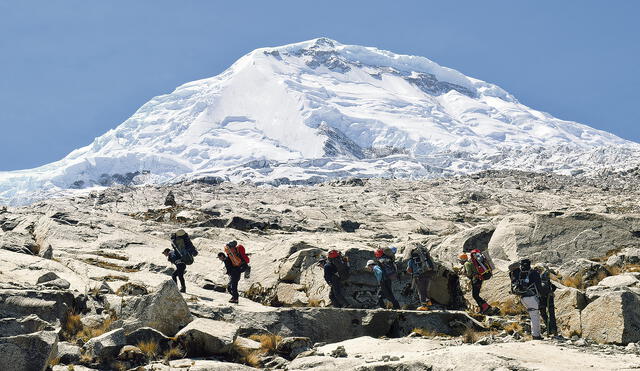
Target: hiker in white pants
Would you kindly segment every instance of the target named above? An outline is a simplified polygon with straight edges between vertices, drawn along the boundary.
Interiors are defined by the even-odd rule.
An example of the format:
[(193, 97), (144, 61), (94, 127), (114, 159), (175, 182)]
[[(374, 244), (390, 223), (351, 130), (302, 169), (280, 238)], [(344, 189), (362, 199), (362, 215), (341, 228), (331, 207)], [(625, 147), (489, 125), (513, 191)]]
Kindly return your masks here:
[(530, 317), (531, 327), (531, 334), (534, 339), (541, 338), (540, 319), (540, 315), (538, 298), (535, 295), (533, 296), (522, 297), (521, 300), (524, 306), (526, 307)]
[(534, 340), (541, 340), (540, 317), (538, 294), (541, 290), (541, 281), (539, 273), (535, 270), (531, 270), (531, 261), (528, 259), (522, 259), (519, 263), (519, 267), (510, 272), (511, 280), (511, 292), (521, 297), (521, 301), (526, 308), (529, 314), (531, 323), (531, 335)]

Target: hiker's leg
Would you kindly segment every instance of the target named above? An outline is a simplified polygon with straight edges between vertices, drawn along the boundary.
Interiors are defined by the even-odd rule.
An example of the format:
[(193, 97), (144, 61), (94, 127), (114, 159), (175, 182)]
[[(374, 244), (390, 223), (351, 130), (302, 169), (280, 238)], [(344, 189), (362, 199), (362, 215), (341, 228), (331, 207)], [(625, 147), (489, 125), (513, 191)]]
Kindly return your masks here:
[(386, 297), (384, 292), (383, 283), (384, 281), (379, 284), (377, 293), (378, 299), (378, 306), (381, 308), (386, 308), (386, 305), (384, 300)]
[(523, 297), (522, 300), (523, 305), (526, 307), (530, 317), (531, 325), (531, 333), (533, 337), (540, 337), (540, 319), (539, 306), (537, 297), (533, 296), (528, 297)]
[(423, 274), (422, 276), (416, 277), (414, 280), (414, 285), (415, 285), (417, 289), (420, 302), (422, 304), (426, 303), (429, 299), (427, 294), (428, 286), (428, 279)]
[(547, 333), (549, 333), (549, 324), (547, 312), (547, 307), (546, 305), (548, 301), (548, 296), (543, 296), (539, 298), (539, 310), (542, 323), (544, 323), (546, 327)]
[(399, 303), (398, 302), (393, 294), (392, 287), (392, 281), (390, 280), (383, 280), (384, 294), (388, 300), (392, 303), (394, 309), (399, 309), (400, 307)]
[(548, 297), (547, 303), (548, 319), (548, 326), (547, 331), (549, 335), (557, 335), (558, 332), (557, 327), (555, 312), (555, 308), (554, 293), (550, 293)]
[(184, 274), (186, 270), (186, 265), (184, 264), (179, 264), (178, 263), (176, 273), (177, 273), (177, 277), (179, 280), (182, 288), (182, 292), (186, 290), (185, 280), (184, 279)]
[(348, 302), (345, 297), (344, 294), (342, 283), (339, 279), (337, 279), (333, 280), (335, 281), (333, 285), (332, 286), (336, 300), (339, 306), (342, 307), (347, 307), (349, 306)]
[(479, 308), (482, 310), (483, 304), (485, 304), (485, 300), (480, 297), (480, 292), (482, 285), (482, 281), (480, 280), (472, 280), (472, 296), (476, 302)]
[(231, 278), (230, 282), (231, 286), (231, 294), (233, 299), (237, 299), (239, 298), (238, 287), (238, 283), (240, 279), (240, 275), (239, 273), (237, 274), (233, 274), (230, 276)]

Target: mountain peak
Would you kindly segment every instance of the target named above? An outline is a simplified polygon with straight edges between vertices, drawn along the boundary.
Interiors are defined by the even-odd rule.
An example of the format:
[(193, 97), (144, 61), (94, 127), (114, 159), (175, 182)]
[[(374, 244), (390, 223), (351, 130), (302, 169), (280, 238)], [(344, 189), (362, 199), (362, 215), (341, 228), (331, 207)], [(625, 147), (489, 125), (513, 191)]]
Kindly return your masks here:
[(171, 93), (153, 98), (127, 120), (86, 147), (74, 151), (62, 160), (36, 169), (0, 174), (0, 196), (8, 203), (21, 203), (70, 189), (106, 186), (116, 183), (135, 184), (164, 182), (201, 176), (214, 176), (233, 181), (249, 180), (259, 183), (282, 184), (307, 184), (343, 176), (419, 177), (470, 172), (495, 168), (517, 168), (521, 170), (589, 173), (608, 167), (618, 168), (631, 166), (640, 157), (637, 144), (580, 124), (561, 120), (523, 105), (501, 88), (442, 66), (423, 57), (402, 55), (370, 47), (343, 44), (327, 38), (319, 38), (294, 44), (257, 49), (239, 60), (218, 76), (184, 84)]

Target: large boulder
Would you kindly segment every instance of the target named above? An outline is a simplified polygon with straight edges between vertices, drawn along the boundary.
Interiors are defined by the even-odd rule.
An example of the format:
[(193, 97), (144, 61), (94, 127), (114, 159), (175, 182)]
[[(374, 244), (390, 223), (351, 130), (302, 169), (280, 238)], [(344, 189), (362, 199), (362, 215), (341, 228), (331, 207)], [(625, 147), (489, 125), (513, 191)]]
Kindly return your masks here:
[(631, 272), (607, 277), (603, 279), (596, 285), (587, 288), (586, 292), (587, 298), (591, 301), (595, 300), (601, 296), (605, 295), (611, 292), (622, 291), (628, 291), (640, 295), (640, 273), (634, 273)]
[(77, 364), (81, 357), (81, 347), (76, 345), (64, 342), (60, 342), (58, 345), (57, 354), (56, 358), (59, 358), (60, 363), (67, 364)]
[(584, 337), (601, 343), (624, 344), (640, 341), (640, 296), (631, 292), (613, 292), (602, 296), (590, 303), (582, 312), (582, 333)]
[(0, 335), (6, 337), (32, 333), (42, 331), (53, 331), (54, 327), (48, 322), (44, 321), (35, 315), (30, 315), (21, 319), (11, 318), (4, 318), (0, 319)]
[(280, 308), (267, 311), (247, 311), (243, 308), (235, 308), (230, 312), (223, 308), (209, 308), (208, 312), (202, 311), (197, 315), (226, 320), (239, 326), (241, 335), (260, 333), (274, 333), (286, 337), (308, 337), (314, 342), (335, 342), (359, 336), (382, 337), (380, 336), (399, 337), (408, 335), (416, 328), (423, 328), (434, 332), (452, 335), (458, 335), (467, 328), (481, 329), (481, 326), (464, 312), (458, 311), (441, 311), (435, 310), (426, 312), (416, 311), (409, 311), (327, 308)]
[(126, 297), (119, 301), (114, 301), (113, 306), (121, 320), (116, 322), (113, 326), (119, 326), (130, 332), (138, 328), (145, 327), (151, 327), (169, 336), (173, 336), (182, 328), (191, 322), (193, 318), (187, 305), (183, 297), (175, 283), (170, 278), (156, 287), (152, 293), (141, 297)]
[(458, 255), (463, 252), (468, 252), (474, 249), (477, 249), (484, 252), (488, 249), (488, 245), (496, 229), (495, 225), (491, 224), (485, 224), (463, 230), (447, 237), (436, 247), (430, 253), (441, 262), (446, 262), (450, 267), (456, 265)]
[[(508, 272), (497, 270), (493, 272), (491, 279), (484, 281), (481, 290), (481, 297), (491, 304), (503, 303), (514, 300), (514, 296), (511, 292), (511, 281)], [(468, 279), (464, 279), (465, 284), (462, 285), (464, 288), (466, 302), (476, 306), (475, 300), (472, 297), (470, 288), (470, 284), (468, 284)]]
[(113, 359), (118, 355), (120, 350), (126, 344), (125, 329), (116, 329), (89, 340), (83, 347), (84, 353), (91, 355), (93, 357), (103, 359)]
[(200, 318), (195, 320), (177, 333), (176, 337), (179, 342), (182, 343), (190, 356), (208, 356), (227, 353), (231, 348), (238, 334), (239, 326), (226, 322)]
[(275, 300), (278, 304), (286, 306), (306, 306), (309, 302), (308, 297), (305, 291), (306, 286), (298, 284), (281, 283), (276, 287), (275, 294)]
[(79, 310), (83, 304), (81, 298), (78, 294), (67, 290), (39, 289), (35, 289), (31, 286), (22, 287), (10, 285), (8, 288), (0, 288), (0, 318), (20, 318), (34, 314), (46, 321), (54, 325), (59, 325), (65, 321), (69, 311), (74, 309)]
[(554, 294), (555, 304), (555, 311), (558, 330), (564, 337), (570, 337), (574, 335), (578, 335), (582, 333), (581, 312), (587, 305), (587, 301), (583, 292), (577, 289), (569, 287), (563, 287), (556, 290)]
[(579, 212), (565, 214), (561, 212), (539, 212), (532, 214), (517, 214), (506, 217), (498, 224), (489, 244), (489, 250), (493, 258), (514, 261), (524, 257), (528, 257), (535, 261), (557, 264), (573, 259), (578, 256), (590, 259), (605, 257), (610, 250), (640, 247), (640, 239), (633, 233), (640, 230), (640, 217), (629, 215), (614, 215)]
[(53, 331), (44, 331), (36, 333), (6, 337), (0, 337), (0, 370), (23, 371), (44, 371), (47, 367), (50, 361), (56, 356), (57, 352), (58, 334)]

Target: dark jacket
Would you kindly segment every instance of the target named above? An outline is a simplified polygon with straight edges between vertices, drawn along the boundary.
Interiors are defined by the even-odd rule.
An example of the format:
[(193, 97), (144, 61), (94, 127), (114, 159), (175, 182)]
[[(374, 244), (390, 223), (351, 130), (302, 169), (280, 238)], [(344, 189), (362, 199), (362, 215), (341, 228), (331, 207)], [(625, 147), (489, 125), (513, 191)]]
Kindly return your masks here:
[(168, 261), (176, 265), (179, 264), (184, 264), (181, 259), (181, 256), (177, 253), (174, 251), (170, 251), (167, 258), (168, 258)]
[(326, 282), (330, 285), (333, 284), (334, 280), (338, 278), (338, 271), (334, 264), (327, 262), (324, 266), (324, 278)]
[(226, 274), (232, 276), (236, 275), (240, 275), (242, 271), (240, 267), (237, 267), (233, 265), (230, 258), (226, 257), (224, 261), (223, 261), (225, 266), (226, 272)]

